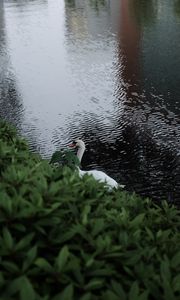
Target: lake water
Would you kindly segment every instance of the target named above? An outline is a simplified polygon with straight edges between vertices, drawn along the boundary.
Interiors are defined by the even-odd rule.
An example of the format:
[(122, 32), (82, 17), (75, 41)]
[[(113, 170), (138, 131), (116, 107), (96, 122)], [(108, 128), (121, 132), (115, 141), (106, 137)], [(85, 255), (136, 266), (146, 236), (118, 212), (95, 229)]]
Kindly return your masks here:
[(85, 141), (87, 148), (82, 164), (83, 169), (98, 168), (125, 185), (128, 191), (134, 191), (143, 196), (149, 196), (156, 200), (165, 199), (180, 204), (180, 40), (180, 0), (43, 0), (0, 0), (0, 116), (14, 124), (20, 133), (28, 139), (31, 149), (41, 153), (43, 157), (50, 157), (54, 150), (65, 147), (75, 137), (81, 138)]

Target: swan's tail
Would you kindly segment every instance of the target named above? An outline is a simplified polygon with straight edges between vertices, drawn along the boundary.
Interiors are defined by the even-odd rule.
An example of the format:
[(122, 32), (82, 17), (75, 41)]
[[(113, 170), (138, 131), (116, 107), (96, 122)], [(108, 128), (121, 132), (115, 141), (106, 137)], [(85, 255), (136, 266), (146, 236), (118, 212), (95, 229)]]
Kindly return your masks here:
[(118, 187), (124, 189), (126, 185), (120, 184), (118, 184)]

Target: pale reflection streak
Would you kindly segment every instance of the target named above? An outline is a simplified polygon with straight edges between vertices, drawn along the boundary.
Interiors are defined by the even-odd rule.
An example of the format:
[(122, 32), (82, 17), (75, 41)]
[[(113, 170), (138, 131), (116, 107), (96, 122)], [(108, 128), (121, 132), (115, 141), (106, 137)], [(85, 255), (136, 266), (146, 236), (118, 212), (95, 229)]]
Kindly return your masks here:
[(4, 1), (1, 1), (0, 4), (0, 117), (5, 120), (14, 125), (20, 130), (22, 122), (23, 114), (23, 107), (17, 87), (15, 75), (14, 75), (9, 54), (7, 50), (7, 42), (5, 18), (5, 14)]

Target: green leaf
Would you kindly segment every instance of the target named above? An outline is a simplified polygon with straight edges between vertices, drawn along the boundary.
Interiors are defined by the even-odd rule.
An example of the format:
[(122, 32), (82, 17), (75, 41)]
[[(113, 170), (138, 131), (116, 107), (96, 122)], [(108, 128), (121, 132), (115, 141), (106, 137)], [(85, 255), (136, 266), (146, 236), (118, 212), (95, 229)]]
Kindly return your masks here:
[(15, 246), (15, 250), (17, 251), (21, 250), (26, 247), (28, 246), (29, 247), (32, 240), (35, 234), (35, 232), (34, 234), (33, 232), (29, 234), (19, 241)]
[(154, 240), (154, 235), (152, 231), (147, 227), (145, 227), (146, 233), (147, 233), (150, 240)]
[(175, 295), (174, 297), (174, 293), (171, 286), (169, 280), (168, 282), (167, 278), (164, 277), (163, 280), (162, 287), (164, 291), (164, 299), (167, 300), (176, 300)]
[(95, 279), (97, 278), (90, 280), (89, 282), (85, 287), (86, 290), (94, 290), (102, 288), (103, 284), (104, 284), (104, 280), (102, 279)]
[(1, 287), (5, 284), (5, 280), (3, 274), (3, 272), (0, 272), (0, 287)]
[(55, 151), (52, 155), (50, 162), (50, 164), (58, 163), (62, 163), (61, 162), (63, 158), (62, 159), (63, 155), (63, 151)]
[(86, 262), (86, 267), (88, 268), (92, 266), (94, 262), (94, 258), (92, 257), (90, 257)]
[(70, 150), (59, 150), (61, 151), (57, 151), (54, 153), (53, 154), (50, 161), (50, 164), (58, 164), (60, 166), (65, 166), (65, 165), (69, 167), (74, 169), (77, 165), (78, 167), (80, 163), (79, 160), (75, 154)]
[(19, 272), (19, 268), (14, 262), (8, 261), (4, 261), (1, 263), (3, 267), (11, 273), (18, 273)]
[(112, 276), (116, 274), (115, 270), (112, 267), (111, 269), (109, 265), (108, 267), (101, 269), (94, 269), (91, 271), (87, 273), (89, 274), (93, 277), (104, 277), (104, 278)]
[(31, 283), (27, 277), (25, 276), (23, 276), (22, 279), (22, 283), (20, 289), (20, 299), (23, 300), (35, 300), (36, 297), (35, 292)]
[(139, 297), (138, 300), (148, 300), (149, 298), (149, 291), (144, 291), (141, 295), (137, 296)]
[(6, 294), (11, 296), (12, 295), (16, 294), (19, 290), (20, 292), (20, 289), (22, 285), (22, 281), (23, 277), (21, 276), (13, 280), (9, 283), (7, 287)]
[(74, 288), (72, 284), (70, 284), (63, 290), (64, 291), (58, 294), (54, 297), (53, 298), (52, 300), (74, 300), (74, 296), (73, 298), (74, 292)]
[(156, 234), (156, 238), (159, 239), (161, 238), (162, 234), (162, 230), (160, 229)]
[(178, 274), (173, 280), (172, 287), (173, 285), (173, 291), (176, 292), (180, 292), (180, 274)]
[(59, 182), (51, 182), (50, 187), (49, 185), (48, 193), (53, 195), (57, 194), (60, 189), (60, 185)]
[(56, 260), (56, 263), (59, 271), (62, 271), (67, 262), (69, 255), (69, 251), (67, 246), (64, 246), (60, 251)]
[(37, 255), (37, 247), (36, 245), (30, 249), (27, 253), (27, 257), (25, 261), (23, 263), (23, 269), (22, 267), (23, 272), (32, 264), (35, 259)]
[(100, 233), (104, 228), (105, 224), (104, 226), (104, 219), (102, 218), (98, 218), (100, 219), (96, 219), (96, 221), (93, 227), (92, 232), (93, 237), (94, 237)]
[(78, 284), (83, 285), (84, 285), (84, 279), (85, 279), (81, 271), (81, 264), (80, 266), (81, 260), (76, 256), (71, 256), (67, 264), (66, 268), (66, 272), (74, 273), (73, 274), (73, 275)]
[(7, 227), (4, 227), (2, 231), (3, 235), (3, 242), (5, 246), (6, 246), (8, 250), (11, 250), (13, 247), (13, 239), (11, 234)]
[(160, 268), (161, 276), (163, 280), (166, 279), (169, 283), (171, 280), (171, 274), (169, 262), (167, 259), (163, 261), (162, 260)]
[(53, 272), (53, 268), (48, 261), (43, 258), (37, 258), (34, 263), (34, 264), (45, 271), (49, 273)]
[(93, 300), (92, 295), (92, 294), (88, 292), (89, 293), (84, 294), (80, 299), (81, 300)]
[(140, 213), (142, 214), (137, 215), (130, 223), (132, 227), (136, 227), (140, 225), (140, 223), (141, 225), (145, 217), (145, 213)]
[(176, 267), (180, 266), (180, 251), (176, 253), (173, 257), (171, 261), (171, 266), (174, 268), (178, 268)]
[(121, 300), (126, 300), (126, 294), (124, 290), (123, 289), (122, 285), (114, 280), (112, 280), (111, 283), (113, 291), (119, 296)]
[(109, 290), (107, 291), (104, 293), (103, 292), (103, 296), (102, 299), (105, 300), (122, 300), (118, 297), (120, 296), (118, 296), (113, 292)]
[(7, 195), (6, 191), (0, 191), (0, 199), (1, 199), (0, 203), (0, 207), (3, 208), (4, 212), (5, 211), (10, 217), (13, 211), (12, 210), (12, 199), (9, 199), (11, 198)]
[(136, 252), (132, 251), (128, 252), (130, 253), (127, 252), (127, 256), (128, 255), (126, 259), (126, 265), (128, 266), (132, 266), (136, 264), (140, 261), (141, 257), (141, 252), (137, 250)]
[(132, 285), (128, 296), (128, 300), (138, 300), (139, 298), (139, 287), (137, 281), (134, 281)]
[(13, 225), (13, 229), (15, 229), (21, 232), (25, 232), (26, 231), (26, 227), (22, 224), (19, 224), (17, 223)]
[(87, 225), (88, 221), (88, 214), (89, 214), (91, 210), (91, 206), (89, 205), (85, 205), (85, 206), (82, 213), (82, 223), (83, 225)]

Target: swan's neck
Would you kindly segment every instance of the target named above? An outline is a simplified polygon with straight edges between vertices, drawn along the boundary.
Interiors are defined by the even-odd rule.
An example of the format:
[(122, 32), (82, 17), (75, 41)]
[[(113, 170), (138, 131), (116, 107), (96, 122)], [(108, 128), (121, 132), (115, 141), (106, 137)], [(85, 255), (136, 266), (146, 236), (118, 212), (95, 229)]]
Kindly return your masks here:
[(83, 155), (85, 151), (85, 147), (79, 147), (77, 152), (77, 156), (80, 162), (81, 162)]

